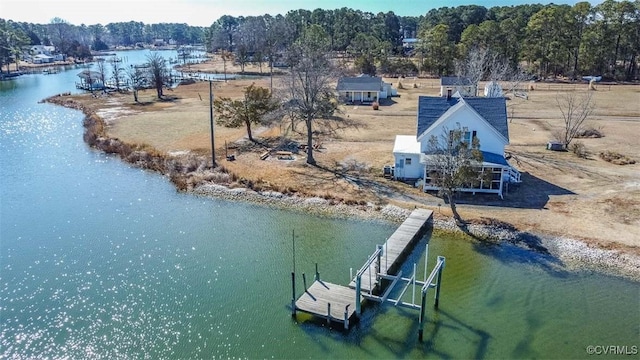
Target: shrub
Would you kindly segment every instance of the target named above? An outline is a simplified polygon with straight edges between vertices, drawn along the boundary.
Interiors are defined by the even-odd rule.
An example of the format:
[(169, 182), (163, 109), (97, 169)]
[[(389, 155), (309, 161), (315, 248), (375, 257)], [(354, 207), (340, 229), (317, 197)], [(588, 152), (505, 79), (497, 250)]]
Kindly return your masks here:
[(592, 127), (585, 129), (584, 129), (580, 131), (576, 134), (576, 138), (601, 138), (605, 136), (601, 130), (601, 129), (602, 128), (598, 129)]
[(599, 156), (604, 160), (611, 163), (619, 165), (635, 164), (637, 162), (636, 161), (630, 158), (625, 155), (615, 152), (607, 150), (607, 151), (600, 152)]
[(587, 151), (585, 146), (582, 142), (576, 141), (577, 142), (573, 142), (570, 146), (570, 150), (576, 155), (581, 158), (587, 158), (588, 156), (588, 151)]
[(377, 102), (373, 102), (372, 105), (373, 110), (378, 110), (379, 108), (379, 103)]

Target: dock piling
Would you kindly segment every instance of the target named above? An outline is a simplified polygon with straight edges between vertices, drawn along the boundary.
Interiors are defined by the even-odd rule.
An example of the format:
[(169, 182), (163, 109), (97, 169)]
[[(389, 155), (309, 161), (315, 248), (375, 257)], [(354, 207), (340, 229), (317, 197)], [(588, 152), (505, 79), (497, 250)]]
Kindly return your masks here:
[(422, 294), (421, 305), (420, 309), (418, 337), (419, 337), (419, 341), (423, 341), (423, 333), (425, 319), (424, 321), (425, 314), (426, 296), (426, 291), (423, 291)]
[(327, 323), (329, 326), (331, 319), (331, 305), (330, 301), (327, 305)]
[(295, 317), (296, 315), (296, 308), (295, 301), (296, 297), (295, 288), (295, 272), (293, 272), (291, 273), (292, 285), (292, 316)]
[(349, 308), (350, 304), (347, 304), (345, 308), (344, 315), (344, 329), (347, 330), (349, 329)]
[(435, 308), (438, 308), (439, 304), (440, 289), (441, 285), (442, 269), (444, 268), (445, 264), (445, 258), (441, 256), (438, 256), (438, 262), (442, 262), (442, 264), (438, 271), (436, 288), (435, 297)]
[(302, 274), (303, 278), (303, 282), (305, 293), (307, 290), (306, 274), (304, 273)]
[(318, 268), (318, 263), (315, 263), (315, 280), (319, 281), (320, 279)]

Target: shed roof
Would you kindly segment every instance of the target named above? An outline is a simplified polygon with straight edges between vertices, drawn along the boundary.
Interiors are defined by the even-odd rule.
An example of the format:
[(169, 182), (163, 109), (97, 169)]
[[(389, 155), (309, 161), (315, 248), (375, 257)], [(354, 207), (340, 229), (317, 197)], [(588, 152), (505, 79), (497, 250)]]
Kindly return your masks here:
[(432, 125), (452, 107), (460, 102), (463, 102), (474, 110), (501, 134), (508, 140), (509, 139), (507, 117), (505, 98), (490, 98), (484, 97), (456, 98), (420, 96), (418, 106), (418, 113), (417, 136), (419, 136), (429, 129)]
[(382, 87), (382, 78), (378, 77), (366, 76), (360, 76), (358, 77), (343, 77), (339, 78), (336, 89), (339, 91), (369, 91), (373, 92), (377, 91), (381, 91)]
[(416, 154), (420, 154), (421, 151), (420, 146), (421, 145), (417, 140), (417, 136), (407, 135), (396, 135), (395, 143), (394, 144), (393, 153)]
[(472, 86), (473, 84), (471, 80), (469, 78), (465, 77), (460, 77), (455, 76), (451, 77), (441, 77), (440, 82), (441, 86)]

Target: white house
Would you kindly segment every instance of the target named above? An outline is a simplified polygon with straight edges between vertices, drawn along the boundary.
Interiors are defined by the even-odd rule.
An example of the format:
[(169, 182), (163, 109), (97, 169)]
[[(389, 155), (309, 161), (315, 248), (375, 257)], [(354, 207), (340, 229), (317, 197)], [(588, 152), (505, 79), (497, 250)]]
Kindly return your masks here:
[(520, 173), (509, 164), (504, 156), (504, 148), (509, 142), (506, 102), (504, 98), (472, 97), (474, 98), (454, 97), (436, 97), (420, 96), (418, 105), (417, 132), (415, 136), (400, 135), (396, 136), (394, 151), (395, 164), (394, 175), (395, 179), (406, 181), (415, 181), (422, 180), (423, 191), (439, 189), (432, 185), (429, 169), (429, 150), (428, 143), (432, 136), (440, 137), (448, 131), (461, 127), (465, 132), (464, 136), (465, 142), (471, 144), (473, 138), (478, 138), (484, 162), (476, 164), (482, 171), (491, 175), (484, 178), (477, 187), (460, 189), (460, 191), (476, 193), (496, 193), (502, 198), (507, 184), (520, 182)]
[(53, 56), (51, 56), (43, 54), (39, 54), (32, 57), (32, 63), (35, 64), (40, 64), (51, 63), (55, 61)]
[(47, 55), (51, 56), (55, 51), (55, 47), (54, 46), (40, 45), (31, 45), (30, 50), (31, 54), (36, 55)]
[(339, 77), (336, 89), (339, 97), (343, 101), (349, 103), (359, 102), (368, 103), (384, 99), (394, 94), (395, 89), (391, 88), (391, 84), (384, 83), (380, 77), (374, 77), (366, 75), (362, 75), (357, 77)]
[(447, 93), (454, 93), (459, 92), (462, 96), (467, 97), (472, 97), (477, 96), (477, 84), (474, 84), (469, 78), (465, 77), (442, 77), (440, 80), (440, 97), (448, 96)]

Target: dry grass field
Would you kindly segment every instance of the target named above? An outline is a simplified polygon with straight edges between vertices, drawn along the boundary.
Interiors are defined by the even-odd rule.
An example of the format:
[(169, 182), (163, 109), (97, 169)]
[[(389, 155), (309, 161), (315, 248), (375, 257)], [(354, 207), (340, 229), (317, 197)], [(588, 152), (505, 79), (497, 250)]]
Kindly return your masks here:
[[(467, 219), (493, 218), (512, 224), (521, 230), (551, 235), (578, 238), (600, 247), (621, 248), (640, 255), (640, 164), (614, 165), (603, 160), (597, 155), (601, 150), (613, 150), (640, 162), (640, 86), (599, 84), (593, 93), (596, 109), (588, 125), (603, 131), (605, 137), (594, 139), (581, 139), (590, 155), (584, 160), (569, 152), (546, 151), (546, 143), (553, 138), (552, 134), (563, 122), (555, 99), (559, 92), (588, 92), (586, 84), (557, 84), (535, 83), (528, 99), (512, 98), (507, 101), (511, 143), (507, 149), (512, 164), (522, 172), (523, 183), (510, 190), (503, 201), (494, 195), (461, 196), (459, 211)], [(283, 135), (290, 140), (305, 143), (304, 128), (300, 124), (293, 133), (286, 124), (254, 129), (254, 135), (261, 143), (247, 145), (245, 129), (215, 128), (216, 151), (219, 163), (236, 175), (275, 190), (354, 203), (366, 201), (381, 204), (391, 203), (407, 207), (426, 205), (436, 209), (442, 203), (441, 216), (447, 216), (447, 206), (432, 194), (425, 194), (410, 186), (382, 178), (382, 166), (393, 163), (392, 147), (396, 134), (410, 135), (415, 133), (417, 100), (420, 95), (438, 95), (438, 80), (422, 79), (402, 79), (399, 96), (382, 103), (377, 112), (369, 106), (343, 106), (341, 115), (357, 122), (360, 126), (317, 139), (320, 145), (314, 156), (318, 162), (317, 167), (307, 165), (304, 152), (294, 153), (294, 160), (278, 160), (275, 155), (260, 161), (260, 156), (266, 149), (277, 149)], [(141, 92), (144, 105), (134, 104), (132, 95), (111, 95), (96, 99), (87, 99), (100, 109), (98, 113), (107, 120), (109, 134), (127, 142), (146, 143), (162, 151), (194, 151), (205, 153), (210, 152), (208, 82), (181, 86), (165, 93), (174, 100), (157, 102), (153, 91)], [(214, 83), (214, 96), (239, 97), (245, 86), (252, 83), (269, 88), (269, 77)], [(201, 70), (222, 72), (221, 62), (197, 65)], [(230, 145), (229, 153), (237, 155), (235, 161), (225, 161), (225, 143)], [(384, 79), (397, 87), (399, 79)], [(227, 72), (239, 71), (228, 65)]]

